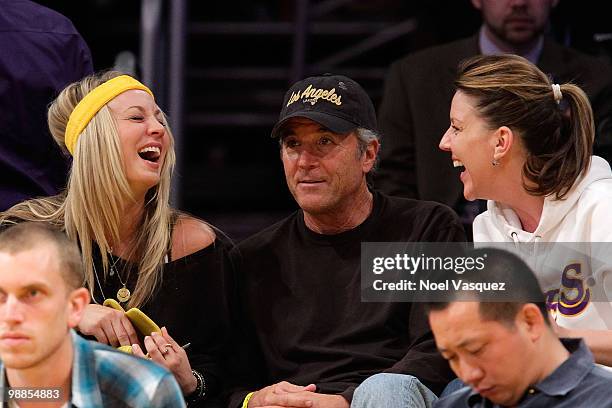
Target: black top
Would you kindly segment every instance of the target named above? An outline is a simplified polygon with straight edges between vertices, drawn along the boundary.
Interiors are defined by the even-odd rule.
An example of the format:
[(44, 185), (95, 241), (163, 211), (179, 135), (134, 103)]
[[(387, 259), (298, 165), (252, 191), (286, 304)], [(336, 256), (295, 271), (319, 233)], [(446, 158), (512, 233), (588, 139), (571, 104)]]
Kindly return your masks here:
[[(165, 265), (162, 283), (152, 298), (139, 309), (145, 313), (160, 327), (166, 327), (170, 336), (181, 345), (192, 343), (186, 351), (191, 367), (201, 373), (205, 378), (207, 389), (206, 400), (214, 399), (219, 395), (224, 375), (221, 362), (223, 349), (229, 334), (230, 315), (229, 310), (229, 300), (232, 284), (228, 277), (229, 267), (228, 256), (230, 244), (218, 237), (214, 243), (203, 249), (187, 256), (171, 261)], [(116, 299), (117, 290), (122, 286), (115, 273), (104, 282), (100, 256), (95, 254), (95, 265), (106, 297)], [(135, 287), (137, 274), (120, 258), (115, 268), (121, 275), (123, 282), (128, 275), (127, 286), (132, 292)], [(104, 298), (96, 284), (94, 291), (95, 301), (101, 304)]]
[[(241, 324), (245, 331), (240, 338), (251, 336), (253, 342), (242, 364), (242, 382), (231, 396), (230, 406), (238, 408), (247, 392), (284, 380), (300, 385), (316, 383), (318, 392), (343, 395), (350, 402), (354, 389), (367, 377), (380, 372), (412, 374), (435, 392), (440, 392), (452, 376), (447, 364), (438, 353), (421, 304), (399, 303), (367, 303), (361, 301), (360, 282), (360, 260), (361, 242), (387, 241), (463, 241), (465, 236), (459, 220), (448, 207), (435, 203), (388, 197), (374, 192), (373, 211), (363, 223), (354, 229), (335, 235), (320, 235), (306, 228), (301, 210), (239, 244), (231, 253), (238, 275), (244, 320)], [(248, 378), (248, 374), (255, 374), (258, 355), (262, 366), (257, 378)]]
[[(570, 353), (570, 357), (546, 378), (528, 389), (516, 408), (581, 407), (612, 407), (612, 394), (610, 390), (612, 383), (612, 372), (594, 364), (593, 357), (582, 339), (561, 339), (562, 343)], [(467, 386), (435, 402), (435, 408), (499, 408), (500, 406), (484, 398)]]

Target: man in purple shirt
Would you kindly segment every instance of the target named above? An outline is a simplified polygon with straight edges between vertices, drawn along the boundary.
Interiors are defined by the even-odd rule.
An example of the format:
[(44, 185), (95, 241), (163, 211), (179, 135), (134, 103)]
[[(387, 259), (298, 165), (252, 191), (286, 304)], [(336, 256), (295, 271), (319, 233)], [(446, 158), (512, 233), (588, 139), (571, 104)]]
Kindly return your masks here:
[(88, 46), (68, 18), (54, 11), (27, 0), (0, 0), (0, 211), (31, 197), (54, 195), (65, 185), (68, 166), (67, 159), (63, 157), (48, 131), (46, 114), (48, 105), (66, 85), (92, 73), (93, 69), (91, 56)]

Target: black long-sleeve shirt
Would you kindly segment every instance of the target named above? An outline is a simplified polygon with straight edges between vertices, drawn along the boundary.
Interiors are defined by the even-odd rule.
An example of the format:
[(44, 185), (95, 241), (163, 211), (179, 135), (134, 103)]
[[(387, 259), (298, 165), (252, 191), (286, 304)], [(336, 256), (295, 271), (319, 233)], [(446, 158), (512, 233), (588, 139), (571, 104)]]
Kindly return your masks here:
[[(375, 192), (373, 211), (363, 223), (354, 229), (335, 235), (323, 235), (312, 232), (305, 225), (302, 211), (298, 211), (284, 220), (242, 242), (232, 253), (241, 292), (244, 336), (252, 339), (251, 349), (244, 353), (248, 359), (240, 364), (244, 372), (243, 383), (231, 396), (230, 407), (239, 406), (247, 392), (284, 380), (300, 385), (315, 383), (318, 392), (343, 395), (350, 402), (355, 388), (369, 376), (382, 372), (412, 374), (436, 393), (453, 377), (447, 364), (438, 353), (423, 309), (419, 303), (367, 303), (361, 301), (361, 286), (360, 264), (361, 242), (414, 242), (465, 241), (464, 231), (457, 217), (448, 207), (435, 203), (388, 197)], [(248, 383), (249, 374), (257, 380)], [(257, 360), (262, 366), (257, 369)]]

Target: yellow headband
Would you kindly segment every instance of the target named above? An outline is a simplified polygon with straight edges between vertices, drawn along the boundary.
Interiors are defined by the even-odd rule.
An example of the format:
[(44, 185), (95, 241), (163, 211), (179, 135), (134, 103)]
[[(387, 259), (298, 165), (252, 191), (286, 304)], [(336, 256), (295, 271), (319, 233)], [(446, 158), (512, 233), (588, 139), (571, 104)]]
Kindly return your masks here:
[(127, 75), (121, 75), (105, 82), (92, 90), (79, 102), (70, 115), (65, 133), (65, 144), (71, 155), (73, 155), (76, 144), (81, 133), (97, 112), (111, 100), (120, 94), (128, 90), (136, 89), (145, 91), (154, 97), (150, 89), (140, 82), (133, 78)]

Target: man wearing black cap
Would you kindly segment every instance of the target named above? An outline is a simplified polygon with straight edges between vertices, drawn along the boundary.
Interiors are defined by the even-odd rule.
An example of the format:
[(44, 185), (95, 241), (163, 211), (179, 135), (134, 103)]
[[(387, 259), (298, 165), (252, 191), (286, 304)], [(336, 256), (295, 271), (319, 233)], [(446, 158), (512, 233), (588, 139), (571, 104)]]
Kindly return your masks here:
[[(288, 186), (300, 209), (287, 218), (242, 242), (232, 254), (239, 280), (244, 333), (237, 337), (252, 340), (253, 347), (246, 352), (250, 360), (240, 365), (255, 381), (246, 381), (231, 396), (230, 407), (282, 406), (287, 407), (387, 407), (428, 407), (453, 375), (437, 351), (423, 310), (418, 303), (367, 303), (361, 301), (360, 256), (362, 242), (421, 241), (464, 241), (464, 232), (453, 211), (443, 205), (406, 199), (392, 198), (371, 190), (365, 177), (374, 168), (379, 148), (375, 111), (370, 98), (356, 82), (344, 76), (324, 75), (305, 79), (293, 85), (285, 96), (279, 120), (271, 134), (280, 141), (281, 158)], [(259, 355), (259, 370), (255, 362)]]

